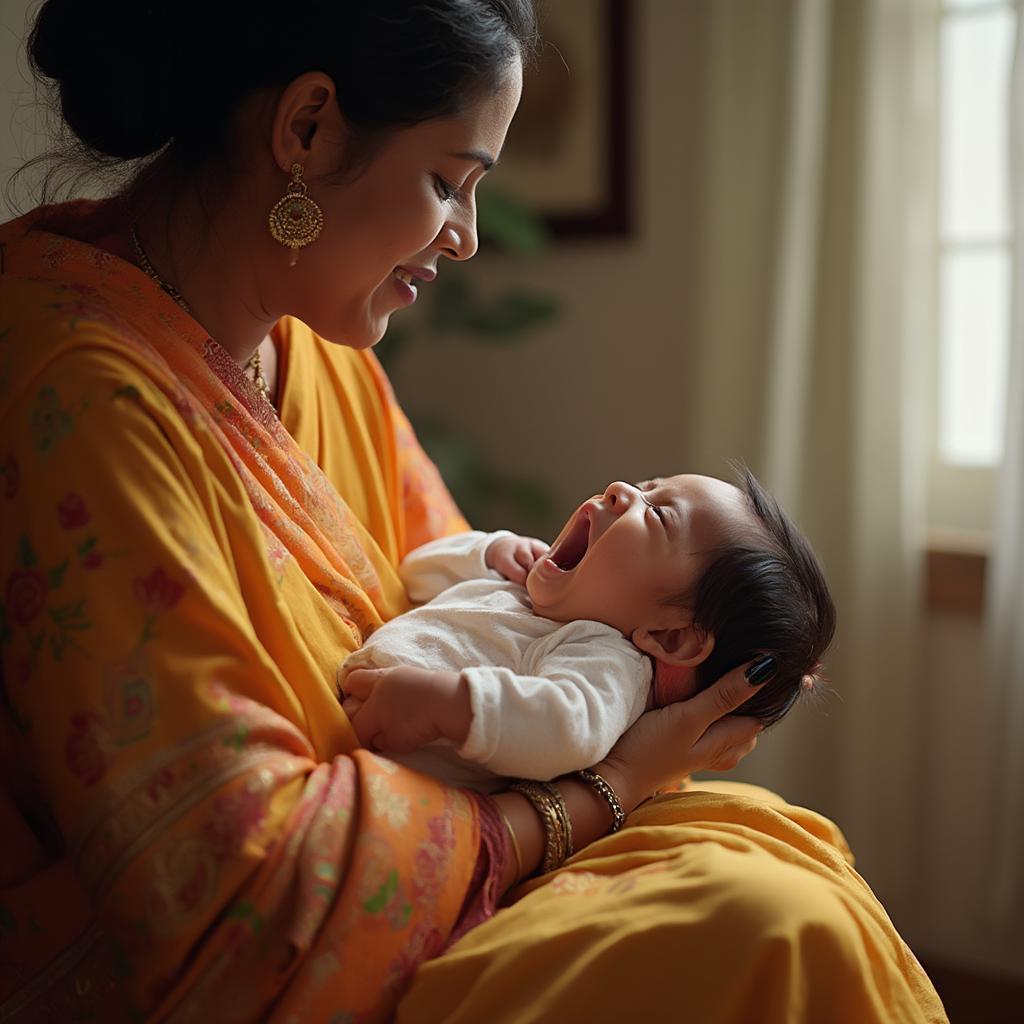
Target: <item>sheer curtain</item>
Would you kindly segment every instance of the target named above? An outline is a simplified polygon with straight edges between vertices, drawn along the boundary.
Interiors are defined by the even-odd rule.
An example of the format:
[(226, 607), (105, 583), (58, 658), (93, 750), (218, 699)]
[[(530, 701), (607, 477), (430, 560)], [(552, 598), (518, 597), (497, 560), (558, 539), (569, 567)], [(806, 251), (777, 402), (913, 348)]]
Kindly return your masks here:
[(703, 215), (697, 234), (703, 278), (695, 290), (699, 304), (690, 444), (697, 465), (720, 474), (725, 456), (742, 455), (804, 527), (825, 562), (841, 618), (836, 643), (827, 660), (835, 690), (767, 736), (741, 773), (836, 818), (846, 830), (863, 870), (901, 926), (910, 920), (920, 894), (922, 762), (928, 737), (918, 707), (925, 694), (919, 672), (924, 634), (921, 589), (924, 530), (926, 383), (931, 332), (931, 231), (934, 184), (928, 141), (934, 122), (928, 0), (792, 0), (786, 5), (716, 0), (706, 8), (709, 40)]
[[(693, 148), (701, 163), (701, 215), (692, 242), (698, 267), (688, 454), (701, 470), (721, 474), (727, 456), (743, 456), (802, 525), (824, 560), (839, 610), (839, 633), (826, 665), (834, 688), (765, 737), (739, 774), (831, 816), (845, 829), (864, 873), (914, 946), (936, 958), (1024, 976), (1024, 246), (1016, 251), (1008, 431), (984, 621), (929, 614), (924, 597), (925, 502), (936, 326), (937, 0), (710, 0), (698, 28), (707, 38), (703, 136)], [(1024, 231), (1024, 25), (1021, 21), (1013, 81), (1013, 200), (1017, 231)]]
[(1014, 941), (1024, 954), (1024, 249), (1019, 240), (1024, 237), (1024, 17), (1018, 17), (1011, 87), (1011, 200), (1016, 244), (1012, 277), (1011, 344), (1004, 462), (999, 477), (995, 528), (988, 578), (987, 613), (988, 639), (988, 721), (993, 736), (993, 775), (996, 785), (991, 863), (987, 864), (989, 920), (997, 937)]

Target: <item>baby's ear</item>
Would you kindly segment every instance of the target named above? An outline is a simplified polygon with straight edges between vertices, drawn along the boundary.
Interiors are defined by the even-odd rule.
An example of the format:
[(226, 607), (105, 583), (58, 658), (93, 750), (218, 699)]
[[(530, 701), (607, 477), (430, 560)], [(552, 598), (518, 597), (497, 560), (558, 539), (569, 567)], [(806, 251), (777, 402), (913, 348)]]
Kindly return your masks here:
[(714, 635), (704, 631), (691, 623), (686, 625), (657, 628), (638, 627), (631, 636), (632, 643), (641, 650), (668, 664), (684, 667), (696, 667), (709, 657), (714, 647)]

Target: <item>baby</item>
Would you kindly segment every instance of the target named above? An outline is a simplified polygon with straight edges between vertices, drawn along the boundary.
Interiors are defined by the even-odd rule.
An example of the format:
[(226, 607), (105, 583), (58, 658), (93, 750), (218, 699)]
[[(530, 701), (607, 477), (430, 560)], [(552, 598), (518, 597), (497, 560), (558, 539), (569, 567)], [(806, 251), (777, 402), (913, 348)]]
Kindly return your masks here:
[(749, 472), (741, 469), (739, 487), (706, 476), (684, 475), (632, 485), (618, 481), (580, 505), (551, 546), (506, 532), (462, 534), (425, 544), (402, 561), (401, 572), (412, 602), (427, 602), (379, 628), (346, 662), (342, 683), (358, 669), (388, 669), (362, 678), (363, 701), (349, 695), (344, 704), (361, 742), (404, 764), (457, 785), (488, 792), (500, 788), (508, 775), (545, 780), (600, 762), (619, 736), (647, 709), (691, 696), (736, 666), (766, 653), (775, 657), (776, 675), (736, 713), (758, 717), (767, 725), (778, 722), (813, 678), (834, 631), (835, 610), (819, 563), (807, 542)]

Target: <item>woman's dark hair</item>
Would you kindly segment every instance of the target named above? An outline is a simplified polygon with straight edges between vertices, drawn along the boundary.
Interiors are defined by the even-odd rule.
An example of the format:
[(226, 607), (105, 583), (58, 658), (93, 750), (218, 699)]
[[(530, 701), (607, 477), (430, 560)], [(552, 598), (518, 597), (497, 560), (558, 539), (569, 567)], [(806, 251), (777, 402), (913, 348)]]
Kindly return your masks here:
[(357, 155), (346, 166), (359, 162), (388, 130), (454, 114), (486, 90), (498, 88), (510, 61), (530, 58), (536, 46), (536, 20), (530, 0), (276, 0), (46, 0), (39, 11), (27, 47), (34, 72), (55, 84), (63, 120), (87, 152), (100, 162), (125, 161), (157, 154), (178, 157), (183, 168), (197, 166), (224, 154), (234, 116), (243, 100), (264, 88), (282, 87), (306, 71), (322, 71), (334, 80), (340, 109), (355, 133)]
[(702, 691), (730, 670), (762, 654), (774, 655), (778, 673), (734, 713), (759, 718), (766, 726), (776, 723), (788, 712), (802, 692), (819, 679), (820, 660), (834, 636), (837, 613), (819, 561), (811, 547), (777, 503), (746, 467), (736, 466), (738, 481), (754, 520), (749, 530), (739, 530), (734, 538), (711, 552), (709, 564), (695, 589), (670, 600), (691, 610), (696, 628), (714, 635), (713, 651), (697, 670), (697, 688)]

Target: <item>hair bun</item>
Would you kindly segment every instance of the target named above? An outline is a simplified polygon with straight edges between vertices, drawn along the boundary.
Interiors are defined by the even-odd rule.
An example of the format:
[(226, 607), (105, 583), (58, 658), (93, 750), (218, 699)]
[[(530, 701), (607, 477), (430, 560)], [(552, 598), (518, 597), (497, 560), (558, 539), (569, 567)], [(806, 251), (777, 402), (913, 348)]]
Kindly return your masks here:
[(166, 4), (127, 0), (46, 0), (38, 14), (27, 46), (32, 66), (41, 75), (57, 83), (61, 112), (66, 123), (83, 144), (100, 153), (123, 160), (155, 153), (172, 138), (176, 126), (171, 123), (173, 109), (167, 98), (173, 95), (171, 45), (161, 26), (166, 24)]

